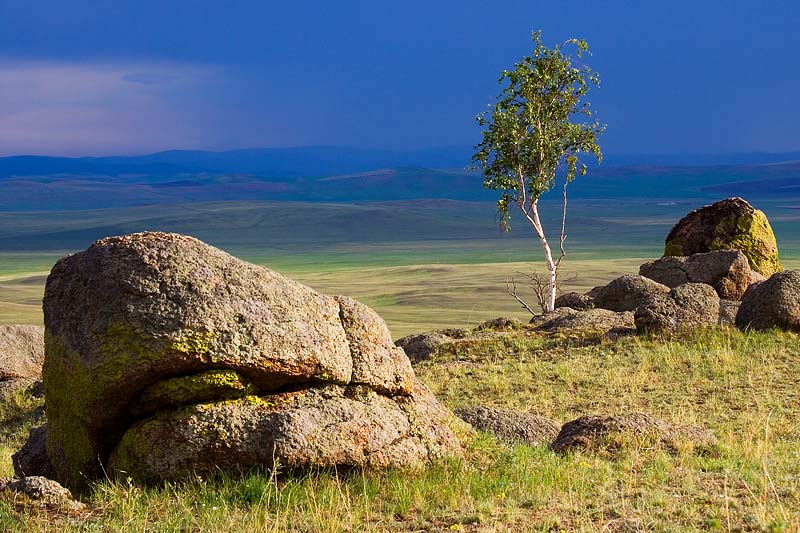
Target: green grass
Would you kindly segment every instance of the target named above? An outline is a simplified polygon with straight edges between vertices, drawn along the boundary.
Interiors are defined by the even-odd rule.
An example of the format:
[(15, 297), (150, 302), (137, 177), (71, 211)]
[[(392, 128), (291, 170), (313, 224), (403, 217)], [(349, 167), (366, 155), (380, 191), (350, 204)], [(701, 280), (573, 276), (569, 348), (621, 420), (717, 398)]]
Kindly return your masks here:
[(644, 411), (678, 423), (700, 424), (713, 430), (721, 441), (719, 454), (711, 456), (633, 446), (612, 456), (587, 452), (559, 455), (544, 447), (506, 446), (482, 434), (471, 441), (464, 458), (441, 463), (421, 472), (356, 472), (314, 471), (295, 478), (258, 473), (207, 480), (194, 479), (161, 487), (143, 487), (125, 483), (103, 482), (94, 487), (87, 512), (61, 514), (13, 503), (9, 495), (0, 496), (0, 527), (9, 530), (83, 531), (88, 530), (129, 531), (498, 531), (647, 530), (796, 531), (800, 525), (800, 354), (800, 336), (786, 332), (743, 333), (730, 329), (696, 331), (675, 339), (635, 338), (587, 344), (563, 338), (514, 333), (444, 348), (434, 359), (416, 367), (417, 373), (450, 408), (471, 403), (528, 409), (564, 422), (581, 414)]

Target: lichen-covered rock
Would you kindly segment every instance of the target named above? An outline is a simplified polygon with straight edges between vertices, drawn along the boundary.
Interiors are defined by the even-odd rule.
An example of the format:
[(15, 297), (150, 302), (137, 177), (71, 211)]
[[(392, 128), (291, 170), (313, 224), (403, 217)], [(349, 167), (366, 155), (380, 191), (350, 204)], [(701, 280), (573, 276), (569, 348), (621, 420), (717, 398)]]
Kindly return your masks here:
[(164, 412), (136, 424), (127, 432), (108, 460), (111, 471), (124, 473), (136, 479), (150, 481), (180, 479), (192, 474), (208, 475), (220, 471), (235, 472), (258, 466), (292, 469), (312, 466), (357, 465), (372, 467), (420, 465), (422, 461), (435, 460), (449, 453), (459, 445), (447, 424), (450, 414), (439, 406), (429, 391), (419, 384), (412, 397), (389, 398), (365, 386), (342, 387), (330, 385), (262, 397), (250, 396), (236, 400), (196, 405)]
[(574, 450), (595, 451), (599, 450), (616, 451), (630, 447), (645, 447), (660, 446), (672, 451), (688, 449), (701, 453), (713, 452), (718, 445), (717, 440), (712, 432), (704, 428), (674, 424), (643, 413), (629, 413), (616, 416), (601, 416), (595, 415), (585, 416), (564, 424), (551, 446), (554, 451), (563, 452)]
[(536, 446), (550, 443), (557, 436), (560, 427), (558, 423), (548, 418), (531, 413), (505, 409), (498, 409), (479, 406), (469, 406), (455, 409), (454, 413), (476, 429), (493, 435), (499, 439), (512, 444), (525, 444)]
[(411, 362), (415, 363), (427, 360), (433, 355), (440, 346), (453, 342), (453, 338), (439, 331), (432, 331), (430, 332), (408, 335), (399, 339), (395, 343), (397, 347), (402, 348)]
[(575, 292), (568, 292), (555, 299), (555, 308), (568, 307), (577, 310), (584, 310), (594, 308), (594, 298), (588, 295)]
[(599, 308), (617, 312), (633, 311), (655, 296), (668, 294), (670, 288), (643, 276), (627, 274), (617, 278), (595, 292), (594, 306)]
[(0, 382), (22, 379), (36, 379), (40, 377), (44, 356), (44, 330), (41, 326), (25, 325), (0, 325)]
[(216, 369), (189, 375), (166, 379), (155, 383), (144, 390), (131, 402), (129, 410), (134, 416), (138, 417), (171, 407), (178, 407), (184, 405), (238, 398), (250, 395), (256, 394), (257, 390), (250, 382), (236, 371), (229, 369)]
[(46, 451), (46, 442), (47, 424), (31, 429), (27, 440), (21, 449), (11, 456), (15, 475), (21, 478), (28, 476), (42, 476), (47, 478), (54, 479), (56, 475)]
[(765, 281), (754, 285), (745, 293), (736, 317), (736, 326), (743, 329), (750, 328), (760, 330), (775, 328), (793, 331), (800, 331), (800, 270), (789, 270), (775, 274)]
[[(184, 427), (159, 424), (161, 420), (186, 420), (182, 414), (197, 409), (210, 415), (193, 418), (197, 435), (218, 435), (218, 414), (235, 405), (251, 406), (243, 398), (260, 398), (268, 403), (290, 391), (314, 392), (318, 389), (366, 387), (398, 417), (406, 419), (406, 431), (420, 436), (440, 431), (453, 438), (420, 441), (425, 453), (408, 454), (400, 465), (426, 461), (430, 457), (459, 451), (451, 430), (437, 425), (449, 413), (421, 396), (421, 389), (403, 352), (394, 346), (384, 322), (371, 310), (348, 298), (322, 295), (273, 271), (242, 261), (193, 238), (175, 234), (143, 233), (102, 239), (83, 252), (61, 259), (53, 268), (46, 285), (44, 301), (46, 352), (43, 373), (48, 421), (47, 451), (59, 481), (74, 487), (108, 472), (112, 455), (117, 464), (133, 464), (120, 458), (152, 453), (155, 448), (182, 442), (192, 451), (164, 447), (163, 454), (193, 453), (209, 469), (218, 457), (216, 444), (205, 439), (208, 449), (179, 440)], [(242, 407), (241, 432), (259, 434), (256, 426), (263, 417), (251, 407)], [(430, 418), (411, 418), (405, 404), (425, 403), (434, 413)], [(360, 413), (358, 405), (342, 403), (335, 414), (346, 419)], [(283, 431), (301, 431), (290, 424), (306, 424), (308, 419), (283, 416)], [(174, 477), (162, 470), (150, 471), (135, 465), (142, 478)], [(320, 464), (337, 464), (335, 458), (325, 458)], [(314, 458), (315, 450), (297, 451)], [(116, 450), (124, 444), (124, 454)]]
[(671, 288), (687, 283), (702, 283), (713, 286), (720, 298), (731, 300), (740, 300), (747, 289), (752, 283), (761, 279), (761, 275), (751, 270), (747, 257), (739, 250), (721, 250), (712, 252), (694, 254), (687, 257), (669, 256), (641, 265), (639, 274)]
[(634, 314), (637, 332), (672, 332), (693, 327), (714, 325), (718, 324), (720, 313), (720, 300), (714, 288), (708, 285), (699, 283), (686, 283), (670, 290), (669, 294), (655, 296), (639, 307)]
[(613, 333), (619, 335), (635, 332), (635, 327), (633, 313), (629, 312), (618, 312), (597, 308), (578, 311), (571, 308), (557, 308), (554, 312), (535, 317), (536, 321), (532, 330), (537, 331), (569, 333), (591, 333), (604, 334)]
[(665, 240), (665, 256), (685, 256), (718, 250), (740, 250), (748, 258), (750, 267), (754, 270), (767, 277), (783, 269), (779, 261), (777, 244), (774, 233), (765, 214), (761, 211), (755, 209), (747, 202), (741, 198), (729, 198), (693, 211), (680, 220), (672, 229)]
[(0, 484), (0, 491), (8, 491), (23, 494), (32, 500), (48, 506), (71, 510), (79, 510), (85, 507), (84, 504), (74, 500), (70, 491), (54, 480), (41, 476), (28, 476), (4, 484)]

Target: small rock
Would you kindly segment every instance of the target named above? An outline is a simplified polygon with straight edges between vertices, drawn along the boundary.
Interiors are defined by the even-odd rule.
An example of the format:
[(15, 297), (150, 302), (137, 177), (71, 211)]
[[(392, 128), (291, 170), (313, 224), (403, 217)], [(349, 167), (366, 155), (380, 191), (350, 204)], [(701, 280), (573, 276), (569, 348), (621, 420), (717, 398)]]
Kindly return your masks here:
[(31, 429), (27, 440), (21, 449), (12, 455), (12, 459), (15, 475), (21, 478), (27, 476), (43, 476), (51, 479), (57, 476), (53, 468), (46, 451), (46, 440), (47, 426), (45, 425)]
[(767, 280), (752, 286), (745, 294), (736, 317), (736, 326), (743, 329), (750, 328), (758, 330), (777, 328), (793, 331), (800, 331), (800, 270), (788, 270), (773, 275)]
[(735, 319), (742, 302), (720, 299), (720, 308), (718, 324), (722, 325), (735, 326)]
[(640, 275), (629, 275), (619, 277), (597, 291), (594, 303), (595, 307), (617, 312), (633, 311), (655, 296), (668, 294), (670, 289), (666, 286)]
[(564, 424), (551, 446), (554, 451), (561, 452), (572, 450), (601, 450), (616, 451), (622, 448), (644, 444), (648, 446), (659, 446), (673, 451), (687, 447), (701, 453), (712, 452), (717, 446), (717, 439), (711, 431), (698, 427), (673, 424), (643, 413), (630, 413), (616, 416), (603, 416), (593, 415), (585, 416)]
[(524, 324), (520, 321), (514, 318), (508, 317), (501, 317), (486, 321), (478, 325), (475, 329), (475, 331), (502, 331), (515, 330), (524, 328)]
[(598, 308), (578, 311), (570, 308), (557, 308), (554, 312), (541, 316), (533, 329), (537, 331), (573, 333), (601, 333), (630, 334), (636, 331), (632, 312), (616, 312)]
[(38, 379), (41, 375), (42, 366), (44, 359), (44, 330), (41, 326), (25, 325), (0, 325), (0, 382), (22, 379)]
[(462, 328), (444, 328), (446, 329), (437, 330), (438, 333), (444, 335), (453, 339), (463, 339), (469, 337), (472, 333), (470, 330)]
[(559, 424), (548, 418), (530, 413), (506, 409), (497, 409), (480, 406), (470, 406), (455, 409), (454, 413), (463, 420), (478, 430), (491, 434), (503, 441), (513, 444), (525, 444), (536, 446), (550, 443), (559, 432)]
[(397, 340), (394, 344), (403, 349), (411, 362), (416, 363), (429, 359), (432, 355), (440, 346), (453, 342), (453, 338), (436, 331), (426, 333), (412, 334)]
[(634, 314), (637, 332), (670, 332), (694, 327), (718, 324), (720, 313), (720, 301), (714, 289), (709, 285), (697, 283), (688, 283), (672, 289), (667, 295), (655, 296), (639, 307)]
[(555, 308), (568, 307), (577, 310), (585, 310), (594, 307), (594, 300), (591, 296), (582, 294), (575, 292), (568, 292), (555, 299)]
[(85, 507), (82, 503), (75, 501), (70, 491), (55, 481), (42, 476), (28, 476), (17, 480), (13, 480), (0, 486), (0, 491), (8, 491), (26, 495), (30, 499), (41, 503), (50, 506), (75, 510), (79, 510)]
[(528, 326), (535, 328), (544, 324), (557, 318), (573, 316), (579, 311), (566, 307), (557, 307), (551, 312), (533, 316), (530, 320)]

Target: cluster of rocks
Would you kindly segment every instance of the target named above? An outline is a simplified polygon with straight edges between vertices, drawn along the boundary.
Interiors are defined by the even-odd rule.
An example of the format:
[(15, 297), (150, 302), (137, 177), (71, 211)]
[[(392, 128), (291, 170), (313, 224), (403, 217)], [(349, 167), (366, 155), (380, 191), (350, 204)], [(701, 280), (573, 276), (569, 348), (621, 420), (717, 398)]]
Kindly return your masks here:
[(527, 325), (512, 318), (499, 318), (485, 322), (471, 331), (448, 329), (410, 335), (397, 341), (414, 363), (428, 359), (444, 346), (479, 340), (484, 335), (519, 331), (616, 338), (624, 335), (647, 332), (668, 333), (701, 326), (729, 325), (743, 328), (800, 330), (800, 271), (781, 271), (774, 234), (765, 215), (740, 198), (730, 198), (694, 211), (679, 221), (666, 238), (664, 257), (641, 264), (638, 274), (627, 274), (585, 293), (569, 292), (556, 298), (554, 311), (533, 317)]
[(60, 260), (48, 276), (43, 304), (46, 332), (42, 373), (46, 402), (47, 425), (33, 430), (27, 443), (13, 458), (18, 477), (43, 475), (74, 489), (107, 475), (121, 475), (148, 482), (277, 466), (287, 470), (321, 466), (413, 467), (462, 452), (462, 439), (473, 430), (440, 404), (417, 378), (404, 351), (394, 345), (385, 323), (373, 310), (348, 297), (322, 295), (273, 271), (242, 261), (193, 238), (175, 234), (143, 233), (100, 240), (88, 249)]
[(644, 413), (628, 413), (612, 416), (587, 415), (560, 425), (554, 420), (531, 413), (507, 409), (499, 409), (481, 406), (456, 408), (456, 414), (476, 429), (492, 435), (510, 444), (524, 444), (534, 446), (548, 445), (555, 451), (561, 453), (574, 450), (593, 451), (603, 450), (613, 452), (624, 448), (636, 446), (659, 447), (672, 451), (689, 450), (699, 453), (714, 453), (718, 445), (715, 435), (709, 430), (695, 426), (675, 424)]
[[(587, 314), (592, 308), (621, 313), (632, 312), (636, 331), (641, 332), (670, 332), (693, 327), (726, 324), (743, 328), (766, 329), (774, 327), (793, 330), (800, 328), (800, 307), (798, 303), (800, 271), (781, 272), (775, 237), (765, 215), (740, 198), (730, 198), (691, 212), (672, 229), (666, 239), (664, 257), (641, 265), (638, 275), (625, 275), (585, 294), (569, 293), (558, 298), (555, 305)], [(537, 317), (531, 322), (540, 323), (544, 318)]]

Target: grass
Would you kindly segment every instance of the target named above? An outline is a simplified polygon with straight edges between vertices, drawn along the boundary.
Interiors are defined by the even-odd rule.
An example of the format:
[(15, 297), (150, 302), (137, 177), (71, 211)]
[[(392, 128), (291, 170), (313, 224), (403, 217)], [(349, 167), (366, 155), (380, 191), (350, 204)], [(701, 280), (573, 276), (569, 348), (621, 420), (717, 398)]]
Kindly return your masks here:
[[(387, 322), (396, 338), (415, 332), (438, 328), (473, 325), (481, 321), (501, 316), (515, 316), (523, 320), (527, 314), (505, 292), (505, 280), (529, 269), (529, 264), (518, 262), (502, 263), (405, 265), (401, 266), (373, 266), (312, 271), (281, 268), (281, 272), (324, 293), (349, 295), (376, 309)], [(0, 323), (42, 323), (41, 304), (46, 272), (39, 271), (0, 277)], [(576, 259), (565, 263), (565, 271), (581, 273), (566, 285), (568, 289), (587, 290), (625, 272), (635, 271), (641, 260), (630, 259), (583, 260)]]
[[(574, 339), (514, 333), (445, 347), (432, 360), (416, 366), (417, 373), (450, 408), (473, 403), (527, 409), (563, 422), (582, 414), (644, 411), (674, 422), (702, 425), (714, 430), (720, 442), (719, 455), (707, 456), (635, 446), (611, 456), (586, 452), (559, 455), (544, 447), (506, 446), (480, 433), (469, 445), (464, 458), (438, 464), (422, 472), (355, 472), (316, 471), (292, 478), (255, 472), (239, 477), (222, 476), (213, 480), (194, 479), (161, 487), (145, 487), (108, 481), (95, 485), (85, 512), (63, 514), (13, 503), (9, 495), (0, 496), (0, 527), (9, 530), (79, 531), (96, 530), (125, 531), (496, 531), (649, 530), (798, 531), (800, 520), (800, 336), (784, 332), (743, 333), (730, 329), (707, 329), (672, 339), (630, 337), (618, 341), (578, 342)], [(19, 440), (6, 437), (6, 446)]]
[[(363, 259), (365, 263), (360, 268), (350, 264), (325, 267), (320, 257), (318, 263), (313, 262), (313, 256), (302, 262), (302, 254), (283, 256), (283, 261), (267, 261), (267, 265), (324, 293), (343, 294), (353, 297), (376, 309), (387, 322), (395, 338), (416, 332), (447, 327), (466, 327), (499, 316), (512, 316), (523, 320), (528, 316), (505, 291), (505, 281), (529, 270), (530, 264), (516, 261), (498, 262), (418, 264), (386, 266), (382, 245), (372, 247), (362, 244), (349, 249), (350, 258)], [(8, 273), (0, 272), (0, 324), (19, 323), (42, 324), (41, 302), (47, 270), (42, 268), (41, 263), (54, 258), (51, 254), (33, 255), (28, 272), (21, 258), (12, 264), (15, 271)], [(609, 256), (600, 258), (578, 254), (568, 257), (563, 266), (565, 279), (574, 274), (563, 286), (564, 290), (585, 291), (625, 273), (638, 272), (638, 266), (646, 259), (625, 254), (618, 257)], [(419, 261), (425, 253), (432, 254), (430, 243), (405, 243)], [(459, 245), (488, 253), (485, 241), (465, 241)], [(783, 260), (787, 269), (800, 265), (800, 260)], [(10, 254), (0, 254), (0, 267), (11, 262), (7, 258)], [(254, 262), (265, 262), (263, 257), (243, 255)], [(450, 259), (464, 260), (459, 256)]]
[[(800, 531), (800, 337), (789, 332), (743, 333), (731, 329), (699, 330), (671, 340), (651, 337), (594, 342), (519, 333), (460, 343), (415, 368), (417, 373), (449, 408), (472, 404), (526, 409), (564, 422), (583, 414), (643, 411), (677, 423), (697, 424), (713, 429), (720, 441), (720, 453), (714, 457), (634, 446), (612, 457), (588, 453), (556, 454), (545, 447), (507, 446), (483, 434), (470, 441), (465, 456), (418, 472), (313, 471), (293, 478), (257, 472), (150, 488), (105, 480), (87, 496), (87, 511), (66, 513), (37, 507), (8, 494), (0, 494), (0, 530), (71, 531), (498, 531), (647, 530)], [(505, 293), (505, 279), (524, 269), (536, 251), (531, 240), (473, 238), (387, 242), (279, 243), (261, 247), (251, 237), (264, 234), (263, 209), (244, 206), (245, 214), (226, 221), (231, 232), (243, 233), (247, 239), (227, 249), (242, 257), (272, 267), (323, 292), (348, 294), (375, 308), (386, 319), (395, 336), (443, 327), (471, 326), (497, 316), (527, 317)], [(644, 228), (631, 247), (609, 247), (610, 240), (625, 241), (611, 222), (594, 227), (599, 236), (593, 249), (589, 232), (563, 268), (579, 276), (564, 288), (584, 290), (624, 273), (635, 272), (644, 257), (656, 255), (658, 246), (641, 248), (639, 239), (664, 231), (673, 220), (640, 221)], [(41, 298), (45, 276), (59, 251), (0, 253), (0, 323), (41, 323)], [(35, 402), (19, 397), (0, 405), (0, 477), (11, 475), (10, 456), (24, 441)], [(34, 227), (39, 215), (32, 213), (23, 225), (31, 235), (47, 235), (53, 251), (66, 237), (51, 232), (52, 221), (42, 220), (42, 231)], [(226, 236), (217, 224), (220, 213), (199, 211), (211, 241)], [(114, 230), (142, 230), (138, 217), (152, 217), (151, 208), (141, 208)], [(60, 214), (82, 240), (97, 229), (68, 214)], [(800, 267), (799, 246), (782, 244), (784, 267)], [(776, 232), (790, 235), (798, 220), (788, 215), (786, 221), (774, 220)], [(101, 222), (109, 218), (105, 211), (95, 217)], [(267, 227), (281, 233), (274, 220)], [(160, 229), (182, 229), (168, 224)]]

